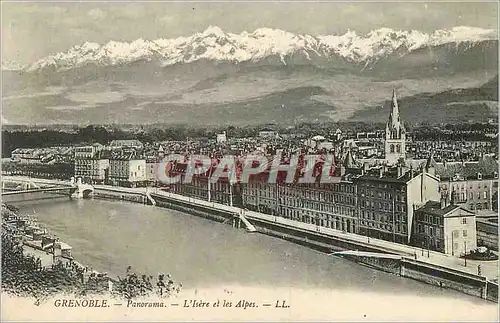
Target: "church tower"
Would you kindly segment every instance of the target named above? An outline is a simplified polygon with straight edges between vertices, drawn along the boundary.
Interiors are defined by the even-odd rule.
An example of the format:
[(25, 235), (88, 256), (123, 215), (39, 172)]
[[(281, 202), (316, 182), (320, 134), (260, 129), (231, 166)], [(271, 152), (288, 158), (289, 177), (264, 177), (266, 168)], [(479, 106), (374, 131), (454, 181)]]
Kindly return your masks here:
[(391, 108), (391, 112), (388, 120), (386, 125), (385, 138), (385, 158), (388, 163), (392, 164), (397, 162), (401, 158), (405, 158), (406, 146), (405, 148), (406, 140), (406, 130), (400, 117), (399, 109), (395, 90), (394, 88), (392, 97)]

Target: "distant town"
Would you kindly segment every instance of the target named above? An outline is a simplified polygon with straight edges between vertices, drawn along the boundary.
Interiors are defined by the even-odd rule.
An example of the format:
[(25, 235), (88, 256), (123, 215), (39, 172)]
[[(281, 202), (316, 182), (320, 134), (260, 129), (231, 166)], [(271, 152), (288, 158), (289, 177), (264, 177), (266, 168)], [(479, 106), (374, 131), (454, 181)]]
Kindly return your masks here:
[[(391, 111), (386, 124), (338, 123), (304, 124), (285, 127), (273, 124), (260, 126), (196, 128), (187, 126), (136, 125), (124, 126), (10, 126), (3, 130), (3, 175), (18, 175), (39, 178), (68, 180), (72, 177), (80, 177), (84, 183), (131, 187), (156, 187), (178, 194), (278, 216), (297, 221), (403, 244), (411, 245), (460, 257), (482, 246), (498, 250), (498, 124), (491, 122), (486, 124), (434, 125), (427, 124), (411, 125), (400, 118), (397, 94), (393, 92)], [(208, 182), (209, 172), (196, 175), (192, 181), (168, 185), (158, 180), (158, 166), (164, 157), (171, 154), (192, 155), (206, 155), (219, 161), (226, 155), (238, 156), (253, 155), (272, 156), (280, 150), (285, 159), (293, 154), (333, 154), (337, 163), (335, 171), (342, 181), (334, 184), (316, 183), (268, 183), (269, 171), (257, 174), (247, 183), (220, 180), (215, 183)], [(186, 177), (187, 163), (178, 162), (168, 172)], [(299, 169), (295, 176), (302, 176)]]

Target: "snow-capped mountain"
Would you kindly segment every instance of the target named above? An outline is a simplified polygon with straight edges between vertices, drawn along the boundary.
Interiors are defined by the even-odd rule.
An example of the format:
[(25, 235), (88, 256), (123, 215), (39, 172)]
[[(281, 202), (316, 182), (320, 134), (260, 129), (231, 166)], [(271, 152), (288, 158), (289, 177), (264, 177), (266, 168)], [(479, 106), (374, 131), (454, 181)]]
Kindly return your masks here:
[(349, 31), (342, 35), (330, 35), (322, 36), (300, 35), (276, 29), (260, 28), (251, 33), (245, 31), (239, 34), (227, 33), (218, 27), (211, 26), (204, 31), (191, 36), (168, 39), (147, 40), (139, 39), (129, 43), (111, 41), (104, 45), (87, 42), (63, 52), (43, 58), (27, 67), (27, 71), (36, 71), (48, 68), (59, 70), (68, 70), (91, 64), (102, 66), (113, 66), (130, 63), (140, 60), (156, 61), (163, 66), (174, 65), (180, 63), (191, 63), (202, 60), (239, 63), (246, 62), (256, 62), (275, 57), (285, 66), (291, 56), (298, 56), (310, 61), (317, 59), (325, 61), (338, 59), (365, 66), (393, 54), (403, 56), (423, 48), (433, 47), (449, 44), (465, 44), (471, 46), (479, 42), (498, 39), (496, 31), (472, 27), (455, 27), (451, 29), (441, 30), (428, 34), (414, 30), (407, 31), (384, 28), (372, 31), (365, 35), (359, 35), (353, 31)]
[(6, 71), (19, 71), (24, 69), (26, 67), (21, 64), (15, 61), (2, 61), (1, 70)]
[[(379, 108), (391, 96), (393, 88), (397, 87), (406, 120), (442, 122), (450, 118), (485, 121), (497, 113), (498, 94), (495, 87), (485, 92), (482, 85), (498, 75), (498, 40), (495, 31), (469, 27), (460, 27), (428, 33), (396, 30), (385, 28), (372, 31), (364, 35), (351, 31), (341, 35), (312, 36), (295, 34), (281, 30), (264, 28), (238, 34), (227, 33), (216, 26), (187, 37), (152, 40), (139, 39), (129, 43), (112, 41), (105, 44), (86, 43), (42, 59), (28, 66), (21, 72), (3, 73), (3, 114), (12, 123), (69, 123), (82, 120), (100, 123), (146, 123), (155, 122), (219, 124), (223, 123), (296, 122), (320, 120), (377, 120), (388, 115)], [(466, 96), (452, 91), (469, 88)], [(16, 64), (5, 63), (11, 70)]]

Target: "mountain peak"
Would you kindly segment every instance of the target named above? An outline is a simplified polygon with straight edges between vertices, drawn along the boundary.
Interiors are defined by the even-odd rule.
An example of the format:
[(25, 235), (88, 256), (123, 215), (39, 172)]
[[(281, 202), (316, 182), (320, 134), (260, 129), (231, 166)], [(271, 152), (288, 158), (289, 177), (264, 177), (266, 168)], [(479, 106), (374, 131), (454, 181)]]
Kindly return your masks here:
[(1, 70), (6, 71), (19, 71), (24, 69), (24, 66), (18, 62), (16, 61), (11, 61), (5, 60), (7, 61), (2, 61)]
[(219, 27), (210, 25), (206, 30), (201, 33), (203, 36), (207, 36), (212, 35), (219, 37), (223, 37), (225, 36), (225, 32)]

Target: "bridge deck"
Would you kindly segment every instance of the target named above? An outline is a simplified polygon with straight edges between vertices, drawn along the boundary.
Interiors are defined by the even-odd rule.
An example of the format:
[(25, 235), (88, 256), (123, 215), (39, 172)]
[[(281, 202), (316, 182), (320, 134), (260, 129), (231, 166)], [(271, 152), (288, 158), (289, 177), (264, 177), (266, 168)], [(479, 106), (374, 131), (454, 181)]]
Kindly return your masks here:
[(1, 193), (1, 196), (15, 195), (20, 194), (47, 192), (64, 191), (67, 190), (71, 189), (74, 187), (68, 186), (64, 187), (60, 187), (44, 188), (38, 189), (20, 190), (4, 192)]

